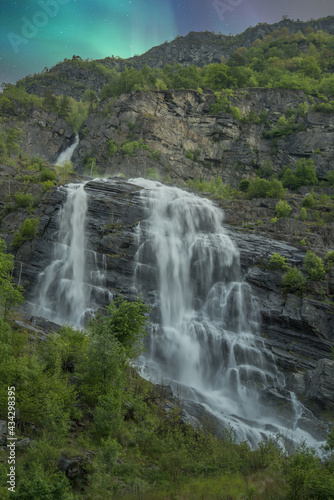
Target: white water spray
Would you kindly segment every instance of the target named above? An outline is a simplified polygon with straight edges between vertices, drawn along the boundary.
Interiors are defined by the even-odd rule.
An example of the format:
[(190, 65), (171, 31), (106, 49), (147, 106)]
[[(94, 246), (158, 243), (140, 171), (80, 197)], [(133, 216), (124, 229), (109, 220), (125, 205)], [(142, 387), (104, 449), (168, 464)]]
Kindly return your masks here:
[(71, 161), (74, 151), (78, 145), (79, 143), (79, 136), (77, 135), (76, 134), (74, 143), (63, 151), (63, 152), (59, 154), (55, 163), (55, 165), (59, 165), (60, 166), (64, 164), (66, 162)]
[(249, 440), (254, 446), (264, 437), (277, 433), (291, 439), (306, 439), (308, 443), (313, 445), (317, 442), (307, 433), (297, 428), (297, 421), (291, 437), (291, 424), (277, 415), (278, 409), (267, 403), (266, 397), (270, 388), (278, 395), (283, 390), (285, 382), (283, 374), (277, 369), (274, 356), (266, 348), (258, 332), (256, 307), (249, 285), (240, 279), (239, 253), (222, 226), (222, 212), (209, 201), (179, 189), (164, 186), (159, 183), (142, 179), (130, 181), (144, 188), (142, 198), (147, 210), (148, 218), (139, 225), (135, 278), (136, 288), (152, 306), (152, 317), (156, 318), (149, 340), (147, 354), (140, 369), (143, 375), (158, 383), (167, 379), (174, 390), (181, 391), (181, 397), (201, 404), (227, 426), (232, 424), (239, 440)]
[(87, 195), (84, 189), (84, 184), (71, 184), (66, 187), (67, 193), (67, 198), (60, 212), (59, 221), (59, 229), (54, 246), (54, 253), (52, 262), (39, 277), (39, 293), (38, 304), (35, 308), (34, 313), (60, 323), (68, 322), (80, 327), (92, 316), (97, 308), (110, 303), (112, 297), (110, 292), (104, 287), (106, 266), (105, 256), (99, 259), (99, 255), (87, 247), (86, 227)]

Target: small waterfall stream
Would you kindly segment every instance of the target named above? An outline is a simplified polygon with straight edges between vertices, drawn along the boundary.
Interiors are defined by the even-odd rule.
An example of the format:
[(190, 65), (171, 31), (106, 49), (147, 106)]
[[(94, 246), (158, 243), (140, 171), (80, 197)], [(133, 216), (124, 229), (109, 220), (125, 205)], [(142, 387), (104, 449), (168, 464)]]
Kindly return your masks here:
[(152, 308), (153, 327), (149, 337), (146, 356), (141, 361), (140, 372), (146, 377), (158, 383), (166, 382), (184, 398), (201, 404), (226, 426), (232, 425), (239, 440), (248, 440), (255, 446), (262, 438), (276, 433), (292, 441), (306, 440), (310, 445), (316, 445), (317, 440), (298, 427), (299, 407), (294, 394), (289, 405), (293, 421), (278, 415), (278, 407), (266, 403), (266, 391), (274, 390), (278, 394), (284, 390), (285, 377), (277, 368), (274, 357), (258, 334), (259, 329), (256, 306), (249, 285), (242, 281), (238, 251), (222, 226), (222, 211), (209, 201), (179, 189), (164, 186), (159, 183), (142, 179), (129, 181), (144, 188), (141, 194), (148, 218), (139, 224), (135, 274), (135, 286)]
[(39, 291), (38, 306), (35, 306), (34, 314), (39, 315), (51, 320), (61, 323), (67, 322), (82, 327), (98, 308), (110, 303), (112, 295), (105, 287), (106, 262), (105, 256), (101, 256), (88, 248), (86, 227), (87, 195), (84, 189), (84, 184), (70, 184), (64, 188), (67, 192), (67, 197), (59, 215), (59, 230), (55, 237), (53, 258), (50, 264), (40, 276), (38, 287)]
[(61, 165), (65, 163), (66, 162), (71, 161), (74, 151), (78, 145), (79, 143), (79, 137), (80, 136), (76, 135), (75, 140), (72, 145), (71, 145), (67, 148), (61, 153), (59, 155), (56, 160), (55, 165)]

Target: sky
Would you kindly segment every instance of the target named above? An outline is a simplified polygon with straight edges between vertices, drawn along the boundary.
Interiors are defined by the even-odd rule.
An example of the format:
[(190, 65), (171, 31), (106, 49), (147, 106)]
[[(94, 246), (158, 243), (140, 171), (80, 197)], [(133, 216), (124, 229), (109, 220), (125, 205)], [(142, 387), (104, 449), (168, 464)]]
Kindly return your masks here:
[(261, 22), (272, 23), (280, 21), (283, 15), (304, 21), (334, 14), (334, 0), (15, 0), (0, 0), (0, 83), (13, 83), (24, 76), (40, 72), (46, 67), (50, 68), (58, 62), (77, 54), (83, 58), (98, 59), (113, 55), (125, 58), (144, 53), (152, 47), (173, 39), (178, 35), (184, 36), (191, 31), (213, 31), (225, 34), (236, 34)]

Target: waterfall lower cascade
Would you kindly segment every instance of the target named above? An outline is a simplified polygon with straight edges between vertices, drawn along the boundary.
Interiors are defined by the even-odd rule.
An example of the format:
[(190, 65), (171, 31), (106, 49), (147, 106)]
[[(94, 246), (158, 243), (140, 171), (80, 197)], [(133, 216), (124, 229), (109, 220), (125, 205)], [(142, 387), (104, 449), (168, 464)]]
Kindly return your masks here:
[(66, 162), (71, 161), (72, 156), (75, 150), (79, 143), (79, 137), (80, 136), (76, 135), (74, 143), (67, 148), (61, 153), (59, 155), (56, 160), (55, 165), (62, 165)]
[(83, 326), (99, 307), (109, 304), (113, 296), (105, 287), (106, 263), (105, 256), (99, 254), (88, 248), (86, 227), (87, 195), (84, 188), (84, 184), (70, 184), (61, 189), (66, 189), (67, 197), (59, 215), (59, 231), (55, 236), (53, 258), (50, 264), (40, 276), (38, 284), (39, 296), (37, 300), (38, 305), (34, 307), (34, 314), (44, 317), (62, 324), (66, 322), (79, 327)]
[(276, 433), (296, 442), (305, 439), (310, 445), (316, 445), (316, 440), (298, 426), (298, 420), (301, 415), (295, 396), (291, 401), (292, 421), (278, 415), (278, 409), (266, 403), (265, 392), (273, 388), (278, 393), (283, 390), (285, 382), (283, 374), (277, 369), (274, 357), (258, 334), (259, 329), (256, 307), (249, 284), (242, 282), (238, 251), (222, 226), (222, 211), (209, 201), (179, 189), (164, 186), (159, 183), (142, 179), (129, 181), (144, 188), (140, 194), (147, 211), (147, 219), (140, 223), (138, 231), (138, 246), (135, 271), (135, 287), (152, 306), (151, 315), (154, 322), (148, 341), (147, 351), (140, 368), (142, 375), (158, 383), (167, 383), (185, 399), (201, 404), (225, 426), (232, 425), (239, 440), (248, 440), (255, 446), (262, 438)]

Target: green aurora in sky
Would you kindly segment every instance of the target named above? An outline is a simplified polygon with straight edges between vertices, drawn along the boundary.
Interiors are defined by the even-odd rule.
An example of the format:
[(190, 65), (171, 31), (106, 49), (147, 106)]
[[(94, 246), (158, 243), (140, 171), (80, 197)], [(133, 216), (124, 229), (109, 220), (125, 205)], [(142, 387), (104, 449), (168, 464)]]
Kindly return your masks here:
[(173, 39), (178, 35), (185, 35), (190, 31), (211, 31), (236, 34), (260, 22), (278, 22), (285, 13), (293, 19), (305, 20), (334, 14), (334, 6), (332, 0), (283, 0), (276, 2), (269, 0), (29, 0), (3, 1), (0, 6), (0, 82), (13, 82), (29, 74), (42, 71), (44, 67), (51, 67), (63, 59), (78, 55), (83, 58), (98, 59), (113, 55), (125, 58), (144, 53), (152, 47)]

